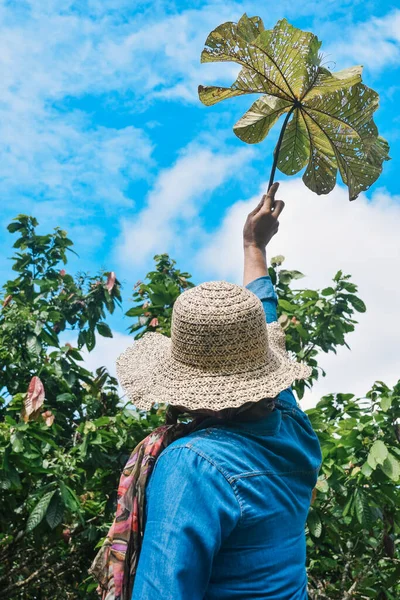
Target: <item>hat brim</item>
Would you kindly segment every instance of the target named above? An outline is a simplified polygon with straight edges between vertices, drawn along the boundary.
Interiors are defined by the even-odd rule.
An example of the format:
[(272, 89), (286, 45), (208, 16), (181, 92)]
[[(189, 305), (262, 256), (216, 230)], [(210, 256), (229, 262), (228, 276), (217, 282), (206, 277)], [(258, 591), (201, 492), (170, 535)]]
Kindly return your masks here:
[(308, 378), (313, 370), (308, 365), (291, 360), (284, 349), (284, 333), (278, 322), (267, 324), (269, 343), (266, 363), (253, 369), (246, 368), (242, 373), (239, 369), (233, 373), (212, 372), (182, 363), (174, 358), (171, 351), (171, 339), (161, 334), (148, 332), (120, 355), (117, 361), (117, 375), (121, 385), (129, 398), (138, 409), (149, 410), (154, 403), (163, 403), (183, 406), (190, 410), (202, 409), (219, 410), (238, 407), (248, 402), (256, 402), (264, 398), (274, 398), (296, 380)]

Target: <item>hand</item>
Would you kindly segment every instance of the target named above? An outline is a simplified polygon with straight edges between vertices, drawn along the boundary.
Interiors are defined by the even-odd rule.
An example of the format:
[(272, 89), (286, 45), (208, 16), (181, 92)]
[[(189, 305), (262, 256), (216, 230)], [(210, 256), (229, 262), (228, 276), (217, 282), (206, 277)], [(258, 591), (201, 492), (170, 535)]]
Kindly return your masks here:
[(279, 226), (278, 218), (284, 207), (284, 202), (281, 200), (275, 200), (275, 195), (280, 183), (274, 183), (269, 190), (267, 194), (263, 196), (257, 207), (248, 215), (243, 231), (243, 239), (244, 247), (254, 247), (264, 249), (271, 239), (277, 233)]

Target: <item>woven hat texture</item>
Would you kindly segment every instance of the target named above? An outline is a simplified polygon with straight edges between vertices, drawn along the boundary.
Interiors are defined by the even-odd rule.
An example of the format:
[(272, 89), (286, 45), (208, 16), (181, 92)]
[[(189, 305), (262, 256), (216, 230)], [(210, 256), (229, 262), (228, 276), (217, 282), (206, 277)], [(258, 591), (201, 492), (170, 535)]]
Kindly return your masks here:
[(120, 355), (117, 361), (117, 372), (118, 378), (128, 397), (137, 408), (147, 410), (156, 402), (182, 406), (192, 410), (204, 408), (215, 410), (238, 407), (247, 402), (275, 397), (297, 379), (304, 379), (310, 376), (312, 370), (307, 366), (290, 359), (286, 351), (284, 333), (278, 321), (267, 325), (262, 304), (258, 297), (245, 287), (222, 281), (212, 281), (201, 284), (182, 293), (174, 304), (170, 339), (161, 334), (148, 332)]

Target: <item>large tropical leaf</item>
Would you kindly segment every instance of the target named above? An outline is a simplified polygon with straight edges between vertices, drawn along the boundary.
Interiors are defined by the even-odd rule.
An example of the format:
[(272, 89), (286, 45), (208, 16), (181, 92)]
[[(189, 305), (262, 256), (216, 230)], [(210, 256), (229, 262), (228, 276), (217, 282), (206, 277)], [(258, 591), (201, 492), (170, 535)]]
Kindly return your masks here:
[(52, 490), (44, 495), (39, 501), (34, 508), (30, 514), (27, 523), (26, 527), (26, 531), (29, 532), (33, 530), (43, 519), (46, 513), (50, 503), (55, 493), (55, 490)]
[(378, 133), (372, 116), (378, 106), (378, 94), (361, 83), (361, 67), (357, 66), (334, 73), (321, 66), (319, 50), (321, 43), (314, 34), (295, 28), (283, 19), (271, 30), (265, 30), (260, 18), (243, 16), (238, 23), (223, 23), (208, 36), (201, 58), (201, 62), (232, 61), (243, 66), (236, 80), (230, 87), (210, 86), (199, 86), (199, 98), (207, 106), (228, 98), (251, 93), (263, 94), (234, 126), (234, 133), (246, 143), (258, 143), (266, 137), (272, 127), (282, 115), (286, 116), (274, 155), (279, 170), (288, 175), (293, 175), (306, 167), (302, 181), (317, 194), (327, 194), (334, 188), (338, 169), (344, 183), (348, 186), (350, 200), (355, 199), (361, 191), (368, 189), (381, 173), (383, 161), (388, 159), (388, 144)]

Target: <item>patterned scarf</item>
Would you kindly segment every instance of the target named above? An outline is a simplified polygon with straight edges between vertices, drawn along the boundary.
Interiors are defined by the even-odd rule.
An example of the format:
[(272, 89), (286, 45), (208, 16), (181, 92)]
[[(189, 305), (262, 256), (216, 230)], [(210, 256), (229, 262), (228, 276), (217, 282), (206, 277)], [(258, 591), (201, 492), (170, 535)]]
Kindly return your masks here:
[(134, 580), (138, 563), (144, 532), (144, 504), (146, 484), (150, 476), (156, 461), (162, 450), (175, 440), (186, 435), (203, 422), (204, 417), (193, 419), (189, 424), (180, 423), (169, 425), (163, 425), (154, 430), (143, 440), (134, 449), (121, 475), (118, 490), (118, 500), (115, 518), (102, 545), (91, 566), (89, 571), (99, 583), (97, 590), (102, 600), (131, 600)]

